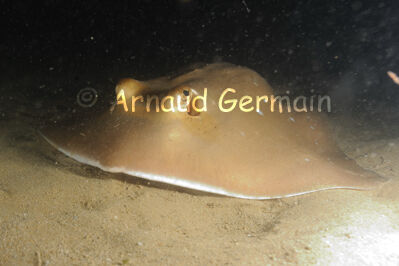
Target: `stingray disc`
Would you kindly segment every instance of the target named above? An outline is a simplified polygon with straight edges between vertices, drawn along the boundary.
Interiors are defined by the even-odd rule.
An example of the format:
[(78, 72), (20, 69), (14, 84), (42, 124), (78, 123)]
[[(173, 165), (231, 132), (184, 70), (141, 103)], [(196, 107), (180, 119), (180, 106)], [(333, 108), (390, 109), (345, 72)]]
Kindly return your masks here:
[[(384, 180), (374, 173), (361, 168), (352, 160), (346, 157), (333, 141), (320, 114), (315, 112), (270, 112), (270, 97), (273, 93), (272, 89), (262, 77), (248, 68), (226, 64), (212, 64), (174, 78), (161, 78), (142, 82), (131, 79), (122, 80), (116, 88), (119, 102), (113, 109), (100, 112), (94, 108), (88, 108), (75, 114), (71, 118), (53, 123), (41, 131), (45, 139), (60, 151), (82, 163), (88, 164), (109, 172), (116, 172), (202, 191), (243, 198), (258, 199), (279, 198), (328, 189), (344, 188), (357, 189), (369, 189), (381, 184)], [(245, 106), (246, 113), (237, 106), (230, 112), (222, 112), (218, 101), (226, 88), (232, 88), (236, 91), (225, 94), (224, 100), (239, 99), (247, 95), (245, 102), (252, 97), (252, 101)], [(147, 99), (155, 95), (164, 100), (168, 95), (170, 99), (163, 102), (165, 109), (175, 107), (175, 112), (167, 112), (162, 109), (156, 110), (157, 103), (155, 99), (148, 104)], [(256, 96), (269, 95), (269, 102), (259, 101), (259, 111), (256, 111)], [(204, 96), (205, 88), (207, 92), (206, 102), (199, 100), (193, 103), (195, 96)], [(132, 112), (132, 96), (135, 100), (135, 110)], [(223, 106), (227, 108), (233, 105), (226, 102)], [(126, 105), (123, 104), (122, 89)], [(252, 105), (254, 110), (247, 111)], [(184, 111), (176, 111), (178, 107)], [(178, 98), (181, 104), (177, 106)], [(141, 94), (143, 98), (137, 98)]]

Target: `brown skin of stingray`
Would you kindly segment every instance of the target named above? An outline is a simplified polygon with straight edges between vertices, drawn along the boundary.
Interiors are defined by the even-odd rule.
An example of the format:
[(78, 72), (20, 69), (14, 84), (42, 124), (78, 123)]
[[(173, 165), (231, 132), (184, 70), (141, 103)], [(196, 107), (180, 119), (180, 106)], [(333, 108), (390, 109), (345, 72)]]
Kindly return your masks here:
[[(172, 79), (162, 78), (139, 83), (133, 80), (125, 79), (120, 82), (115, 92), (124, 89), (130, 112), (124, 112), (122, 105), (117, 105), (112, 112), (108, 111), (101, 114), (87, 112), (83, 115), (78, 115), (73, 122), (60, 122), (43, 130), (43, 134), (57, 147), (74, 154), (99, 162), (103, 168), (117, 167), (130, 171), (134, 171), (192, 181), (223, 189), (229, 192), (247, 196), (268, 198), (290, 196), (320, 190), (338, 188), (369, 189), (377, 186), (384, 180), (374, 173), (360, 168), (353, 160), (346, 158), (333, 141), (323, 120), (322, 115), (314, 112), (300, 113), (288, 113), (270, 112), (270, 103), (261, 105), (263, 116), (254, 111), (246, 113), (241, 111), (237, 106), (233, 112), (223, 113), (218, 106), (219, 97), (226, 88), (234, 88), (237, 93), (226, 95), (225, 99), (238, 99), (245, 95), (258, 96), (274, 94), (272, 89), (262, 77), (250, 69), (227, 64), (213, 64)], [(145, 103), (137, 103), (135, 113), (131, 112), (130, 99), (131, 95), (156, 93), (174, 95), (181, 93), (183, 88), (202, 95), (203, 89), (207, 88), (207, 111), (194, 116), (185, 112), (166, 113), (161, 111), (157, 113), (153, 107), (150, 113), (145, 111)]]

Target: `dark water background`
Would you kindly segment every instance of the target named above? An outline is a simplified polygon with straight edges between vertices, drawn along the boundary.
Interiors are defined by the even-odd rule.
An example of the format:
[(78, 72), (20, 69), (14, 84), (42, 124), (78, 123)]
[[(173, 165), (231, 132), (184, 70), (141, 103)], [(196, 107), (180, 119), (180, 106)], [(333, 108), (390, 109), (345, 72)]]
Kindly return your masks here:
[(255, 70), (265, 77), (276, 91), (284, 93), (288, 90), (293, 94), (308, 94), (312, 92), (331, 95), (335, 112), (357, 113), (362, 112), (397, 117), (396, 112), (399, 101), (399, 85), (394, 84), (385, 72), (389, 70), (399, 73), (398, 55), (399, 49), (399, 1), (241, 1), (200, 1), (196, 0), (164, 1), (30, 1), (1, 1), (1, 19), (2, 35), (0, 43), (1, 97), (3, 117), (11, 112), (4, 107), (10, 105), (28, 114), (32, 108), (47, 112), (45, 101), (51, 99), (58, 103), (65, 101), (66, 108), (79, 90), (86, 86), (94, 86), (101, 96), (112, 94), (115, 83), (121, 77), (131, 76), (141, 80), (177, 72), (195, 63), (208, 63), (223, 61), (246, 66)]

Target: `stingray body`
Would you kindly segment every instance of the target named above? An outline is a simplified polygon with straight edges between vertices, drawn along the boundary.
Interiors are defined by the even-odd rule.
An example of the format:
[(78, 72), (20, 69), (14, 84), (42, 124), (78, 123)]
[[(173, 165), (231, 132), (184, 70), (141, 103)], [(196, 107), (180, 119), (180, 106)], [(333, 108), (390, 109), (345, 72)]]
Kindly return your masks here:
[(302, 113), (288, 113), (270, 112), (268, 105), (261, 105), (261, 111), (244, 112), (237, 108), (230, 112), (222, 112), (218, 105), (221, 94), (227, 88), (234, 88), (236, 92), (233, 96), (238, 99), (244, 95), (255, 96), (273, 94), (272, 89), (262, 77), (248, 68), (227, 64), (212, 64), (174, 78), (163, 78), (139, 82), (131, 79), (121, 80), (116, 89), (117, 94), (123, 89), (126, 99), (126, 103), (130, 103), (132, 96), (153, 94), (185, 97), (181, 94), (201, 95), (207, 87), (207, 112), (156, 112), (155, 107), (149, 112), (145, 110), (146, 102), (136, 101), (135, 112), (125, 110), (121, 104), (116, 105), (113, 109), (100, 112), (93, 108), (77, 113), (70, 119), (51, 124), (42, 130), (42, 134), (47, 141), (60, 151), (80, 162), (100, 168), (105, 171), (121, 173), (193, 189), (236, 197), (254, 199), (265, 199), (292, 196), (321, 190), (338, 188), (369, 189), (381, 184), (383, 179), (374, 173), (361, 168), (352, 160), (346, 157), (333, 141), (320, 114), (312, 112)]

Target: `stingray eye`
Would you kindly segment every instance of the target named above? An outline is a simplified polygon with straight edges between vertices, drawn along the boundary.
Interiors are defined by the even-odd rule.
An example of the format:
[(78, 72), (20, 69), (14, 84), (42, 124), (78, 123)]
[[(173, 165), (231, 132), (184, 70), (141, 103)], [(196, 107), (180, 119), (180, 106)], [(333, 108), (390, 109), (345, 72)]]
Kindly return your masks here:
[(187, 114), (191, 116), (199, 116), (200, 114), (200, 112), (196, 111), (193, 107), (193, 100), (196, 95), (196, 93), (189, 87), (183, 87), (182, 90), (183, 97), (186, 98)]
[(201, 112), (198, 112), (198, 108), (202, 107), (200, 102), (197, 100), (196, 106), (197, 110), (193, 107), (195, 103), (195, 98), (198, 94), (194, 89), (186, 85), (180, 85), (170, 90), (169, 95), (174, 97), (175, 101), (175, 109), (180, 112), (182, 113), (184, 112), (191, 116), (199, 116)]

